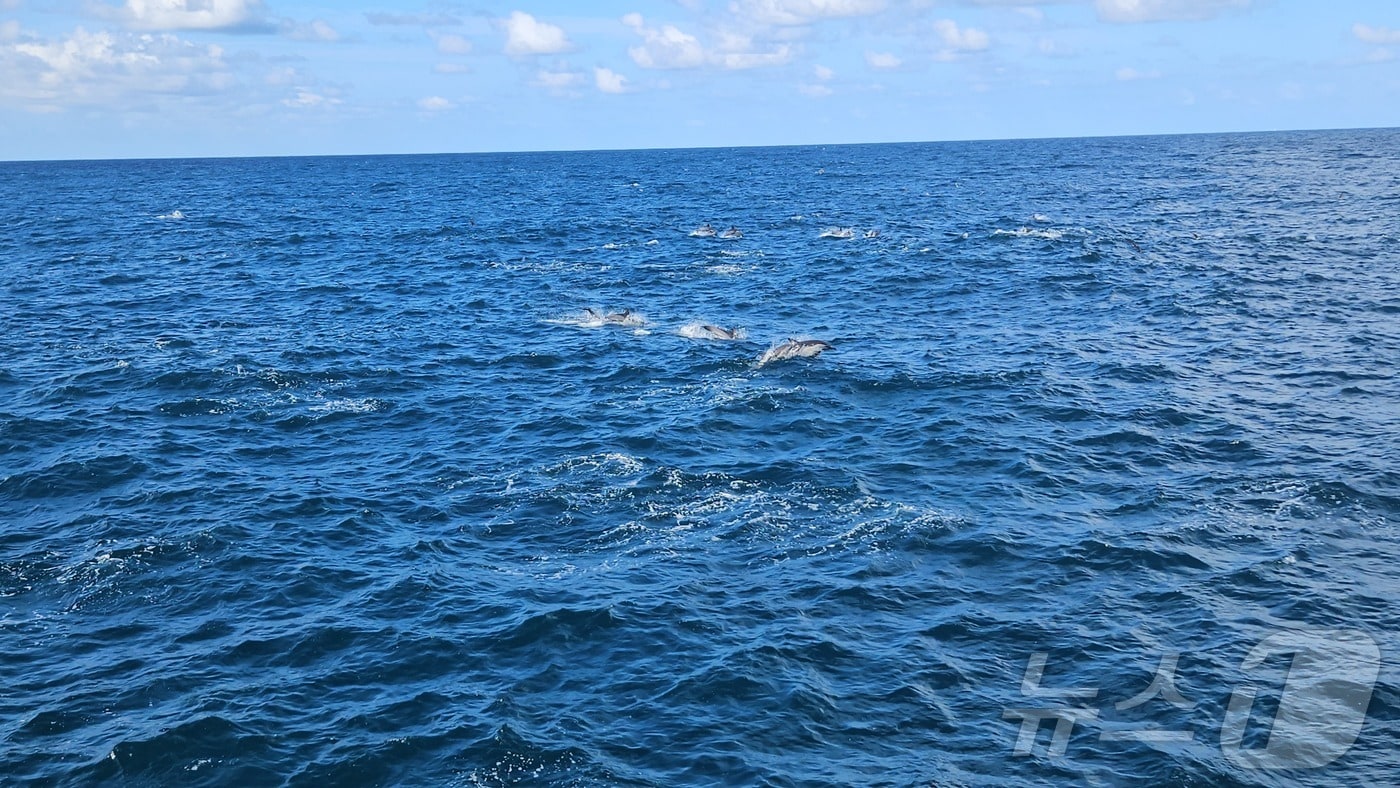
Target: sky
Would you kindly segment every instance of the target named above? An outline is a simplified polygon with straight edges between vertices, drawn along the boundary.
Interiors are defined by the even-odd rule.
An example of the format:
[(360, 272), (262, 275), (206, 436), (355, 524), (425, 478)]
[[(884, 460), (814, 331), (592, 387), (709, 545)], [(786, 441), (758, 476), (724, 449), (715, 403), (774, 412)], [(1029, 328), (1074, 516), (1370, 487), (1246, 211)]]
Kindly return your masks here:
[(953, 140), (1400, 126), (1400, 3), (1395, 0), (645, 0), (466, 2), (447, 0), (0, 0), (0, 160), (616, 149)]

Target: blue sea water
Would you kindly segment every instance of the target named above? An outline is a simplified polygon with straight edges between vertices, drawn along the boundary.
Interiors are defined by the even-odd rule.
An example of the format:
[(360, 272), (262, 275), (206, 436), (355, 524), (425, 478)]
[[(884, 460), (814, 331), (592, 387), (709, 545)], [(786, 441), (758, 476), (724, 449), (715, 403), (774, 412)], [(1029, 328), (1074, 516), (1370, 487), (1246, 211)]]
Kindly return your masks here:
[[(1376, 131), (672, 151), (0, 164), (0, 780), (7, 784), (413, 785), (1320, 785), (1400, 783), (1400, 221), (1400, 131)], [(789, 336), (832, 342), (822, 356), (756, 365), (762, 351)], [(1364, 644), (1308, 685), (1297, 658), (1342, 642)], [(1314, 729), (1287, 728), (1278, 710), (1311, 698)], [(690, 338), (696, 321), (745, 329), (739, 341)], [(743, 229), (741, 240), (691, 237), (703, 222)], [(1048, 715), (1027, 749), (1019, 739), (1028, 708)], [(585, 309), (633, 313), (622, 325), (590, 318)]]

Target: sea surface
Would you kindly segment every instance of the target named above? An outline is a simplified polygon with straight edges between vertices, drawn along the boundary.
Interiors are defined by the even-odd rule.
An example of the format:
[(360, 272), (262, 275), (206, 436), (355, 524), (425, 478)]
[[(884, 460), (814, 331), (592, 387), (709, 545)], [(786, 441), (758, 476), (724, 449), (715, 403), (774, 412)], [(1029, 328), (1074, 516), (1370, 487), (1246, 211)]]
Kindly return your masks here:
[[(748, 149), (0, 164), (0, 781), (7, 785), (1173, 785), (1395, 785), (1400, 777), (1400, 130)], [(764, 350), (789, 337), (830, 341), (821, 356), (756, 364)], [(738, 240), (690, 235), (703, 224), (743, 230)], [(743, 329), (738, 340), (705, 338), (701, 324)]]

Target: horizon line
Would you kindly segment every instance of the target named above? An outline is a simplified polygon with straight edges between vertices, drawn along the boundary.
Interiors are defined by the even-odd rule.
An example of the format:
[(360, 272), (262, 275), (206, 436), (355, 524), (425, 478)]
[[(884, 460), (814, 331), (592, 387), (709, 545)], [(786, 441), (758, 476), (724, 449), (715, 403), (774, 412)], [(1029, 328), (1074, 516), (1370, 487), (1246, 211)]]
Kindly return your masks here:
[(691, 151), (734, 150), (821, 147), (839, 147), (1018, 142), (1065, 140), (1099, 140), (1144, 138), (1364, 131), (1398, 131), (1400, 126), (1333, 127), (1176, 132), (1159, 132), (1049, 136), (908, 140), (727, 145), (664, 146), (624, 148), (551, 148), (504, 150), (334, 153), (320, 154), (269, 154), (182, 156), (136, 156), (101, 158), (62, 158), (0, 159), (0, 165), (15, 164), (236, 160), (314, 158), (359, 158), (409, 156), (470, 156)]

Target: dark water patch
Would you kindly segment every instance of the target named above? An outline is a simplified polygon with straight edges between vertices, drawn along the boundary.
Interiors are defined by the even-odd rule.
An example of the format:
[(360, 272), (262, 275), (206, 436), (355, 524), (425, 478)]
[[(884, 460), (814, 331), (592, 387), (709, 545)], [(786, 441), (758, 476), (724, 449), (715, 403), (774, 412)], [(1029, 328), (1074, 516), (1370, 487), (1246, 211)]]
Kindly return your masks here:
[(221, 784), (229, 780), (254, 784), (276, 779), (272, 770), (250, 764), (274, 754), (278, 748), (273, 739), (251, 728), (211, 714), (184, 722), (144, 739), (127, 739), (116, 744), (106, 758), (94, 765), (77, 771), (74, 776), (97, 781), (141, 781)]
[(130, 482), (141, 477), (149, 466), (129, 454), (98, 456), (80, 460), (65, 460), (44, 467), (7, 476), (0, 480), (0, 494), (23, 499), (57, 498), (94, 493)]

